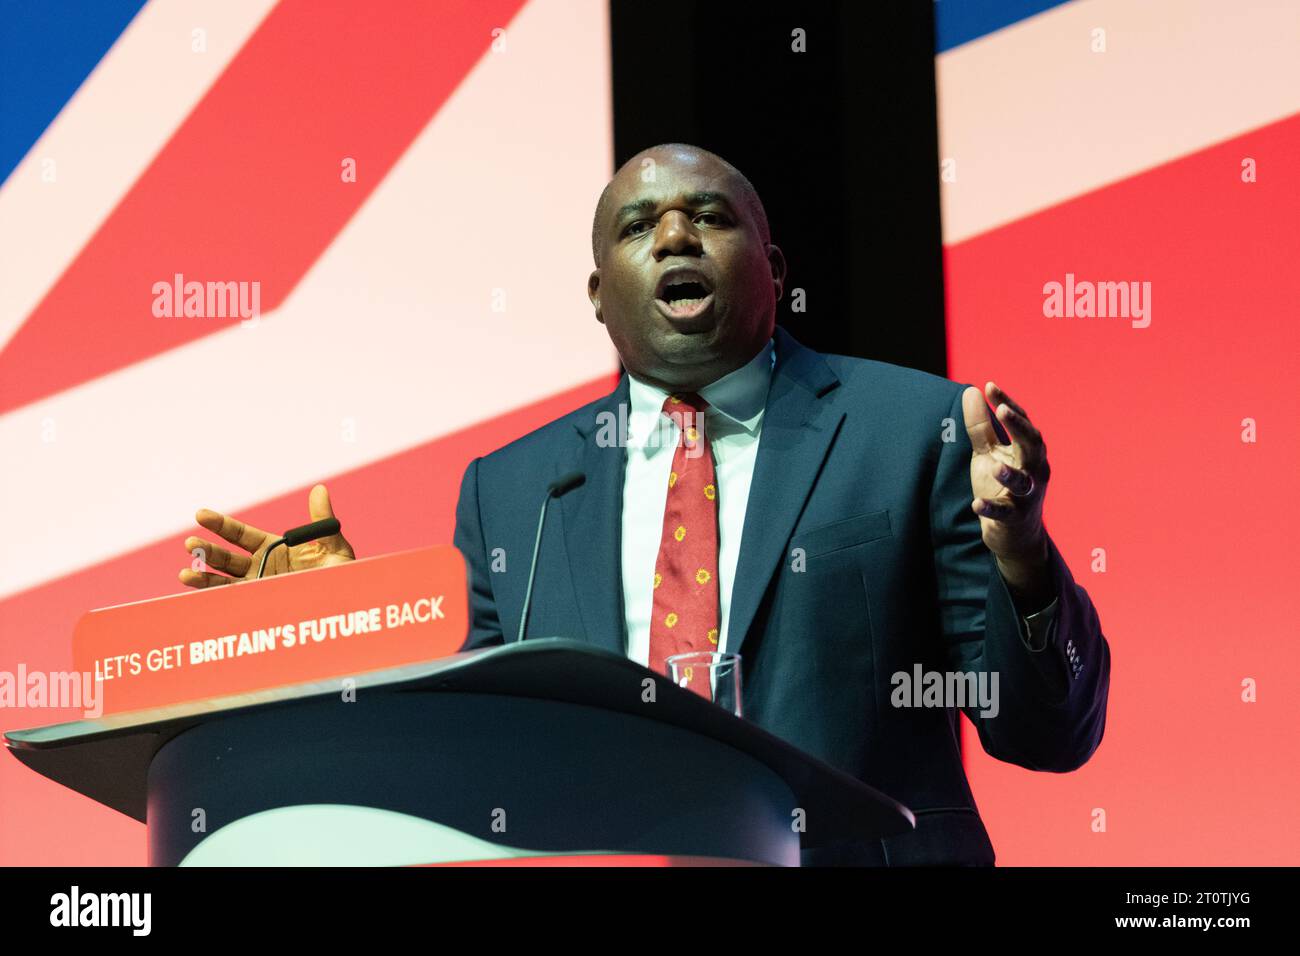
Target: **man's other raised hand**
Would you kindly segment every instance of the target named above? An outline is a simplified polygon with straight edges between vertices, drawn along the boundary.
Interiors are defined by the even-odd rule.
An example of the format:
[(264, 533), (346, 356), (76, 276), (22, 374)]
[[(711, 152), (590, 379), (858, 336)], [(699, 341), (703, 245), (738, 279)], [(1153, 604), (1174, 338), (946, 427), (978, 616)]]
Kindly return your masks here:
[[(207, 509), (200, 509), (195, 516), (198, 525), (242, 550), (231, 551), (206, 538), (195, 536), (187, 537), (183, 545), (194, 559), (192, 565), (178, 572), (180, 581), (189, 587), (204, 588), (231, 584), (256, 577), (263, 554), (281, 535), (268, 533), (229, 516)], [(267, 576), (336, 565), (356, 559), (353, 549), (340, 533), (292, 547), (282, 545), (271, 552), (263, 576)], [(327, 489), (323, 484), (317, 484), (310, 490), (308, 508), (311, 521), (334, 517)]]

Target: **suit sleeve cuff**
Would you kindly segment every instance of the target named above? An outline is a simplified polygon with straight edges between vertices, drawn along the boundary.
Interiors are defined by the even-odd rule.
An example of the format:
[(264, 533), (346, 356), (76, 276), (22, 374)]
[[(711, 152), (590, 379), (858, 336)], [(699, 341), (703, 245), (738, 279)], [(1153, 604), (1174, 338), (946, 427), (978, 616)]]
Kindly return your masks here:
[[(1021, 687), (1034, 687), (1048, 705), (1060, 705), (1068, 698), (1070, 681), (1069, 669), (1062, 651), (1054, 643), (1062, 611), (1062, 587), (1068, 585), (1068, 572), (1062, 574), (1058, 563), (1064, 563), (1054, 544), (1049, 540), (1049, 560), (1052, 564), (1052, 574), (1055, 597), (1046, 607), (1027, 616), (1017, 607), (1007, 584), (993, 561), (988, 625), (1002, 620), (1002, 643), (994, 636), (999, 629), (995, 625), (985, 639), (992, 638), (994, 645), (991, 649), (996, 668), (1007, 672), (1006, 679)], [(1020, 638), (1015, 643), (1009, 640), (1013, 632)]]
[(1029, 650), (1034, 651), (1040, 651), (1046, 648), (1054, 636), (1059, 601), (1059, 597), (1053, 599), (1047, 607), (1036, 613), (1028, 615), (1021, 619), (1024, 626), (1022, 635)]

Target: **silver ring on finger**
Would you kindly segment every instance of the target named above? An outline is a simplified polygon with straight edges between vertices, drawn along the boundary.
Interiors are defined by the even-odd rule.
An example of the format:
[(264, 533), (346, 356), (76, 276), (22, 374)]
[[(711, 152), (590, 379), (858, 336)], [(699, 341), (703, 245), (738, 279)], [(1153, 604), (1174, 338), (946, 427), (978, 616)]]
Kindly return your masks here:
[(1031, 496), (1035, 488), (1035, 481), (1032, 475), (1030, 475), (1030, 484), (1028, 488), (1025, 492), (1018, 494), (1013, 491), (1011, 494), (1014, 497), (1026, 497)]

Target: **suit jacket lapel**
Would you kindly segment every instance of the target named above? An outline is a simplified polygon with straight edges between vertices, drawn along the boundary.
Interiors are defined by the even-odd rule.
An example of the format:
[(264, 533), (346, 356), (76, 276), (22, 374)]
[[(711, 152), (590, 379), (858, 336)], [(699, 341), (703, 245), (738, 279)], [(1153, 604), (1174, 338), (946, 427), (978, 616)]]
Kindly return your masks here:
[(622, 655), (626, 653), (626, 637), (621, 584), (621, 524), (627, 418), (629, 413), (628, 382), (625, 372), (615, 390), (593, 409), (592, 415), (574, 423), (580, 445), (571, 465), (557, 464), (556, 475), (576, 468), (584, 473), (587, 481), (561, 499), (566, 548), (579, 611), (588, 642)]
[(775, 569), (786, 557), (784, 549), (845, 414), (823, 397), (840, 383), (820, 354), (804, 347), (778, 326), (775, 333), (777, 358), (765, 408), (731, 600), (726, 651), (739, 653)]

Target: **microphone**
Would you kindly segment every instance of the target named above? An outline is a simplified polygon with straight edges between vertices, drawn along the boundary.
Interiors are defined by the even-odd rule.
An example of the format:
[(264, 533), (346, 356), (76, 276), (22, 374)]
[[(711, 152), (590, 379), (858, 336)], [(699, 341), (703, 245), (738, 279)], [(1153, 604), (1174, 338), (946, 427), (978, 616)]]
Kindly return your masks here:
[(537, 566), (544, 523), (549, 505), (553, 499), (557, 499), (585, 483), (586, 477), (583, 472), (572, 472), (558, 478), (548, 486), (546, 496), (543, 501), (540, 512), (536, 538), (534, 546), (517, 641), (522, 642), (525, 637), (525, 632)]
[(270, 552), (282, 544), (290, 547), (339, 533), (341, 526), (337, 518), (324, 518), (286, 531), (282, 537), (274, 542), (263, 554), (256, 579), (261, 579)]

